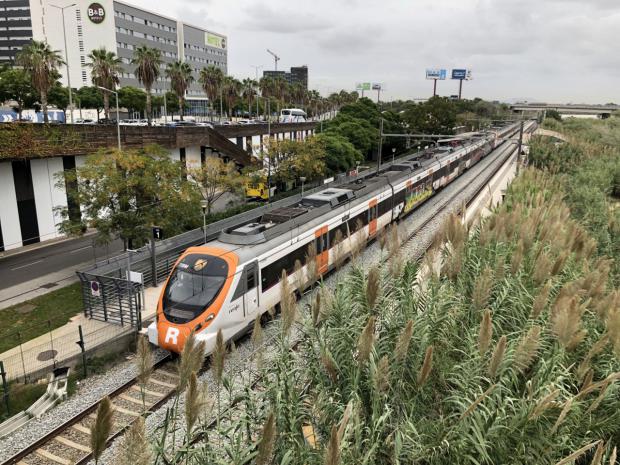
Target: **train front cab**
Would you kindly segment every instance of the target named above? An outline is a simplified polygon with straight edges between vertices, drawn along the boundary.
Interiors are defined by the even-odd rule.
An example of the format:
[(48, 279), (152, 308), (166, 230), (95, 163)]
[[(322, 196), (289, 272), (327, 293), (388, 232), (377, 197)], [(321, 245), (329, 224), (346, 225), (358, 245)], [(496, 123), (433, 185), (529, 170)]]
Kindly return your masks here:
[[(180, 353), (193, 330), (198, 340), (205, 342), (207, 353), (213, 352), (217, 330), (210, 331), (210, 328), (216, 320), (220, 321), (228, 317), (223, 309), (231, 300), (232, 288), (238, 264), (238, 258), (235, 253), (218, 248), (205, 246), (188, 248), (178, 259), (163, 288), (158, 302), (156, 321), (149, 326), (148, 333), (150, 342), (172, 352)], [(225, 333), (229, 325), (219, 324)]]

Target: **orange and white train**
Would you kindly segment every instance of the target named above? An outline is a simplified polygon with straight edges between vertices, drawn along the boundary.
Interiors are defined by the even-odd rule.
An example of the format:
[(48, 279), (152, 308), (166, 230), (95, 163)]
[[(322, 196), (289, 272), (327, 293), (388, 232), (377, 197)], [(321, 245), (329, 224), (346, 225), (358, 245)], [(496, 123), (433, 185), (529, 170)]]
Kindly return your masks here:
[[(148, 328), (149, 342), (174, 352), (180, 352), (191, 332), (206, 343), (207, 354), (213, 351), (217, 332), (221, 329), (226, 340), (236, 338), (251, 329), (256, 318), (279, 304), (282, 270), (286, 271), (292, 289), (309, 279), (306, 260), (310, 243), (315, 243), (316, 263), (312, 266), (322, 275), (330, 271), (338, 258), (334, 247), (336, 236), (343, 238), (337, 252), (346, 256), (360, 240), (371, 240), (385, 227), (406, 215), (497, 147), (514, 153), (515, 143), (503, 141), (518, 132), (518, 124), (513, 124), (471, 137), (457, 147), (439, 147), (423, 157), (412, 157), (384, 166), (380, 172), (369, 173), (300, 198), (292, 199), (289, 204), (266, 210), (263, 214), (221, 232), (218, 238), (201, 246), (189, 248), (180, 256), (166, 282), (158, 303), (156, 319)], [(301, 270), (294, 265), (300, 261)]]

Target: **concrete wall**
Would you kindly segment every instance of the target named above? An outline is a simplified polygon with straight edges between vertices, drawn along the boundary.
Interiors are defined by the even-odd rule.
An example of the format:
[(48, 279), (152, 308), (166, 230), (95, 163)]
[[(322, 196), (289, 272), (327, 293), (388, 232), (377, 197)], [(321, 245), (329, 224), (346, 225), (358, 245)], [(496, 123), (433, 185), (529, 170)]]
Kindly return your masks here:
[(12, 167), (11, 162), (0, 162), (0, 199), (2, 199), (0, 206), (0, 223), (2, 230), (3, 241), (5, 250), (21, 247), (21, 234), (17, 204)]
[(60, 236), (57, 226), (62, 220), (62, 216), (56, 211), (57, 206), (61, 208), (67, 206), (67, 196), (64, 186), (57, 186), (57, 173), (63, 173), (63, 168), (62, 159), (56, 158), (51, 159), (40, 159), (31, 161), (31, 169), (35, 198), (35, 202), (40, 239), (42, 241), (52, 239)]

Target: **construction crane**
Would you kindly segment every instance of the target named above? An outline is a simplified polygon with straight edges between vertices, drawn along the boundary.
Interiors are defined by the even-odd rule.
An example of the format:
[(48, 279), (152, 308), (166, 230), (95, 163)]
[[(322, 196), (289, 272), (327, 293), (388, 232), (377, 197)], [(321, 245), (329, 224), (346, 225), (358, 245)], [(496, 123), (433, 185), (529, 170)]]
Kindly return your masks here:
[(273, 52), (271, 50), (267, 49), (267, 52), (273, 56), (274, 57), (275, 65), (275, 71), (277, 71), (277, 66), (278, 62), (280, 59), (280, 57)]

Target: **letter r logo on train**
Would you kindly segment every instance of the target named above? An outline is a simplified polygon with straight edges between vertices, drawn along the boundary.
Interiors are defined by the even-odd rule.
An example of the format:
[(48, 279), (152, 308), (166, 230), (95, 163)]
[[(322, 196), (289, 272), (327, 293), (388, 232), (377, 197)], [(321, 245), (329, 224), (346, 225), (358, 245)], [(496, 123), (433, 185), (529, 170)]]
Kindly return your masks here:
[(170, 327), (169, 327), (167, 331), (164, 343), (171, 343), (175, 345), (178, 345), (178, 340), (179, 332), (180, 332), (178, 328)]

